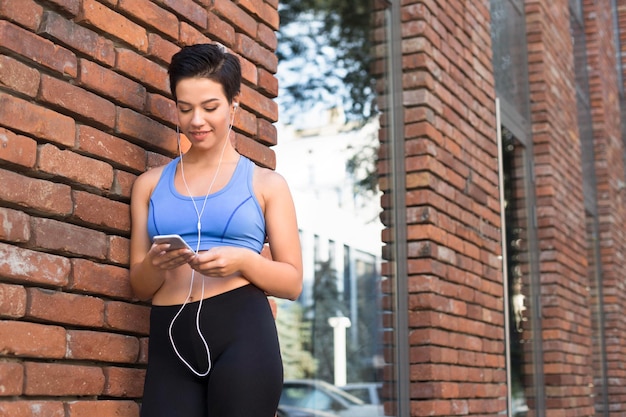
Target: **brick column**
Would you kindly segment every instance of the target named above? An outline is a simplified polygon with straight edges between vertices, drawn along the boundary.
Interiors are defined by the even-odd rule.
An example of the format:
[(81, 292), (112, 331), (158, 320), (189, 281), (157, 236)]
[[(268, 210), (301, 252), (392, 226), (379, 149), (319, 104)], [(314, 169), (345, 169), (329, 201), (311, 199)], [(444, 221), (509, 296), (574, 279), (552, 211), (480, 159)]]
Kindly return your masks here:
[[(405, 141), (406, 189), (409, 287), (399, 289), (399, 296), (409, 295), (410, 366), (410, 404), (412, 416), (442, 416), (463, 415), (498, 416), (506, 407), (503, 289), (500, 253), (500, 209), (498, 185), (494, 79), (492, 75), (489, 0), (440, 2), (422, 1), (404, 2), (402, 8), (402, 98), (405, 130), (394, 139)], [(382, 149), (383, 205), (388, 209), (391, 191), (386, 175), (388, 164), (387, 118), (383, 117)], [(386, 229), (384, 239), (391, 237), (391, 229)]]
[[(621, 124), (625, 123), (620, 118), (618, 79), (616, 69), (615, 40), (613, 36), (613, 19), (610, 0), (584, 1), (584, 9), (588, 51), (590, 84), (590, 100), (592, 104), (593, 132), (596, 163), (598, 207), (599, 215), (603, 289), (607, 361), (607, 372), (609, 407), (609, 416), (614, 417), (624, 415), (626, 411), (626, 371), (623, 366), (626, 361), (626, 323), (623, 318), (626, 307), (626, 288), (623, 281), (626, 276), (626, 264), (623, 257), (626, 252), (626, 236), (624, 226), (626, 222), (626, 195), (623, 186), (625, 178), (624, 163), (624, 146), (621, 135)], [(626, 2), (618, 0), (620, 30), (623, 37), (626, 32), (626, 22), (623, 17), (626, 13)]]
[(233, 139), (238, 150), (266, 167), (275, 168), (274, 152), (269, 148), (277, 139), (273, 123), (277, 120), (276, 40), (278, 25), (278, 1), (147, 0), (143, 1), (49, 0), (0, 1), (0, 416), (25, 417), (36, 415), (137, 417), (146, 363), (149, 306), (134, 299), (128, 282), (129, 196), (134, 178), (149, 167), (168, 161), (176, 152), (174, 104), (170, 97), (166, 70), (170, 57), (184, 44), (219, 41), (241, 57), (244, 85)]
[(556, 0), (548, 4), (542, 1), (526, 1), (531, 111), (536, 182), (538, 235), (539, 240), (542, 323), (540, 335), (542, 339), (546, 405), (546, 415), (593, 415), (592, 389), (590, 296), (588, 289), (585, 210), (582, 189), (582, 163), (578, 131), (573, 51), (567, 0)]

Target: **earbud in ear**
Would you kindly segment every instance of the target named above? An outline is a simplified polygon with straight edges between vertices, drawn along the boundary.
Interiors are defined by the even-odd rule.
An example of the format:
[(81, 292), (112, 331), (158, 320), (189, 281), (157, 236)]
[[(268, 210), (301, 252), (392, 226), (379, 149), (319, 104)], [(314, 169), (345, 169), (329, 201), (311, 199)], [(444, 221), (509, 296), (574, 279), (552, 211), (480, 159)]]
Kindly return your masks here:
[(239, 107), (239, 103), (238, 102), (234, 102), (233, 105), (233, 106), (235, 109)]

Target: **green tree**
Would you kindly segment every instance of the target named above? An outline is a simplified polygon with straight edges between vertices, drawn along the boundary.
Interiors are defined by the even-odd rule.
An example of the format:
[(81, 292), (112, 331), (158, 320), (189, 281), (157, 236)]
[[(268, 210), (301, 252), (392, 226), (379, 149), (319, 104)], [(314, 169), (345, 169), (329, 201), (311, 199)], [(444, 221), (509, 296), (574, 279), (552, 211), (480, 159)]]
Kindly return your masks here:
[(337, 105), (343, 107), (350, 120), (367, 121), (375, 112), (374, 100), (375, 96), (374, 79), (371, 68), (372, 0), (281, 0), (279, 9), (281, 28), (277, 35), (278, 39), (277, 57), (284, 70), (279, 71), (281, 115), (288, 123), (305, 110), (311, 108), (317, 103), (329, 103), (329, 107)]

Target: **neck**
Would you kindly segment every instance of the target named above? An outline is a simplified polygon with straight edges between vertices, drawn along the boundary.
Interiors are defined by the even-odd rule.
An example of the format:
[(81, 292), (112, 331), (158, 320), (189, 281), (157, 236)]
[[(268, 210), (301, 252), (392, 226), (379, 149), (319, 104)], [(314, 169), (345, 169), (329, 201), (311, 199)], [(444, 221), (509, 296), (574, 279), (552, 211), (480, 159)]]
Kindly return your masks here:
[(225, 144), (225, 148), (222, 149), (222, 144), (219, 149), (213, 149), (205, 151), (192, 148), (180, 156), (185, 164), (194, 165), (201, 167), (214, 167), (218, 165), (233, 162), (237, 160), (239, 155), (237, 151), (229, 144)]

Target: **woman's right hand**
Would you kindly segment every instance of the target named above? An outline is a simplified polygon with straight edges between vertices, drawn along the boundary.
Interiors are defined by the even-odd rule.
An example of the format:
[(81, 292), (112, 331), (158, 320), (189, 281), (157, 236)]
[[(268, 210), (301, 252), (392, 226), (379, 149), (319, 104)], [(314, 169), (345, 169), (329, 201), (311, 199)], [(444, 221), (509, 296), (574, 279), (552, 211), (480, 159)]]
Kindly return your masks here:
[(175, 269), (183, 265), (188, 263), (196, 257), (196, 254), (188, 249), (174, 249), (170, 250), (170, 243), (162, 243), (160, 244), (153, 244), (147, 254), (146, 257), (153, 267), (164, 270), (170, 270)]

